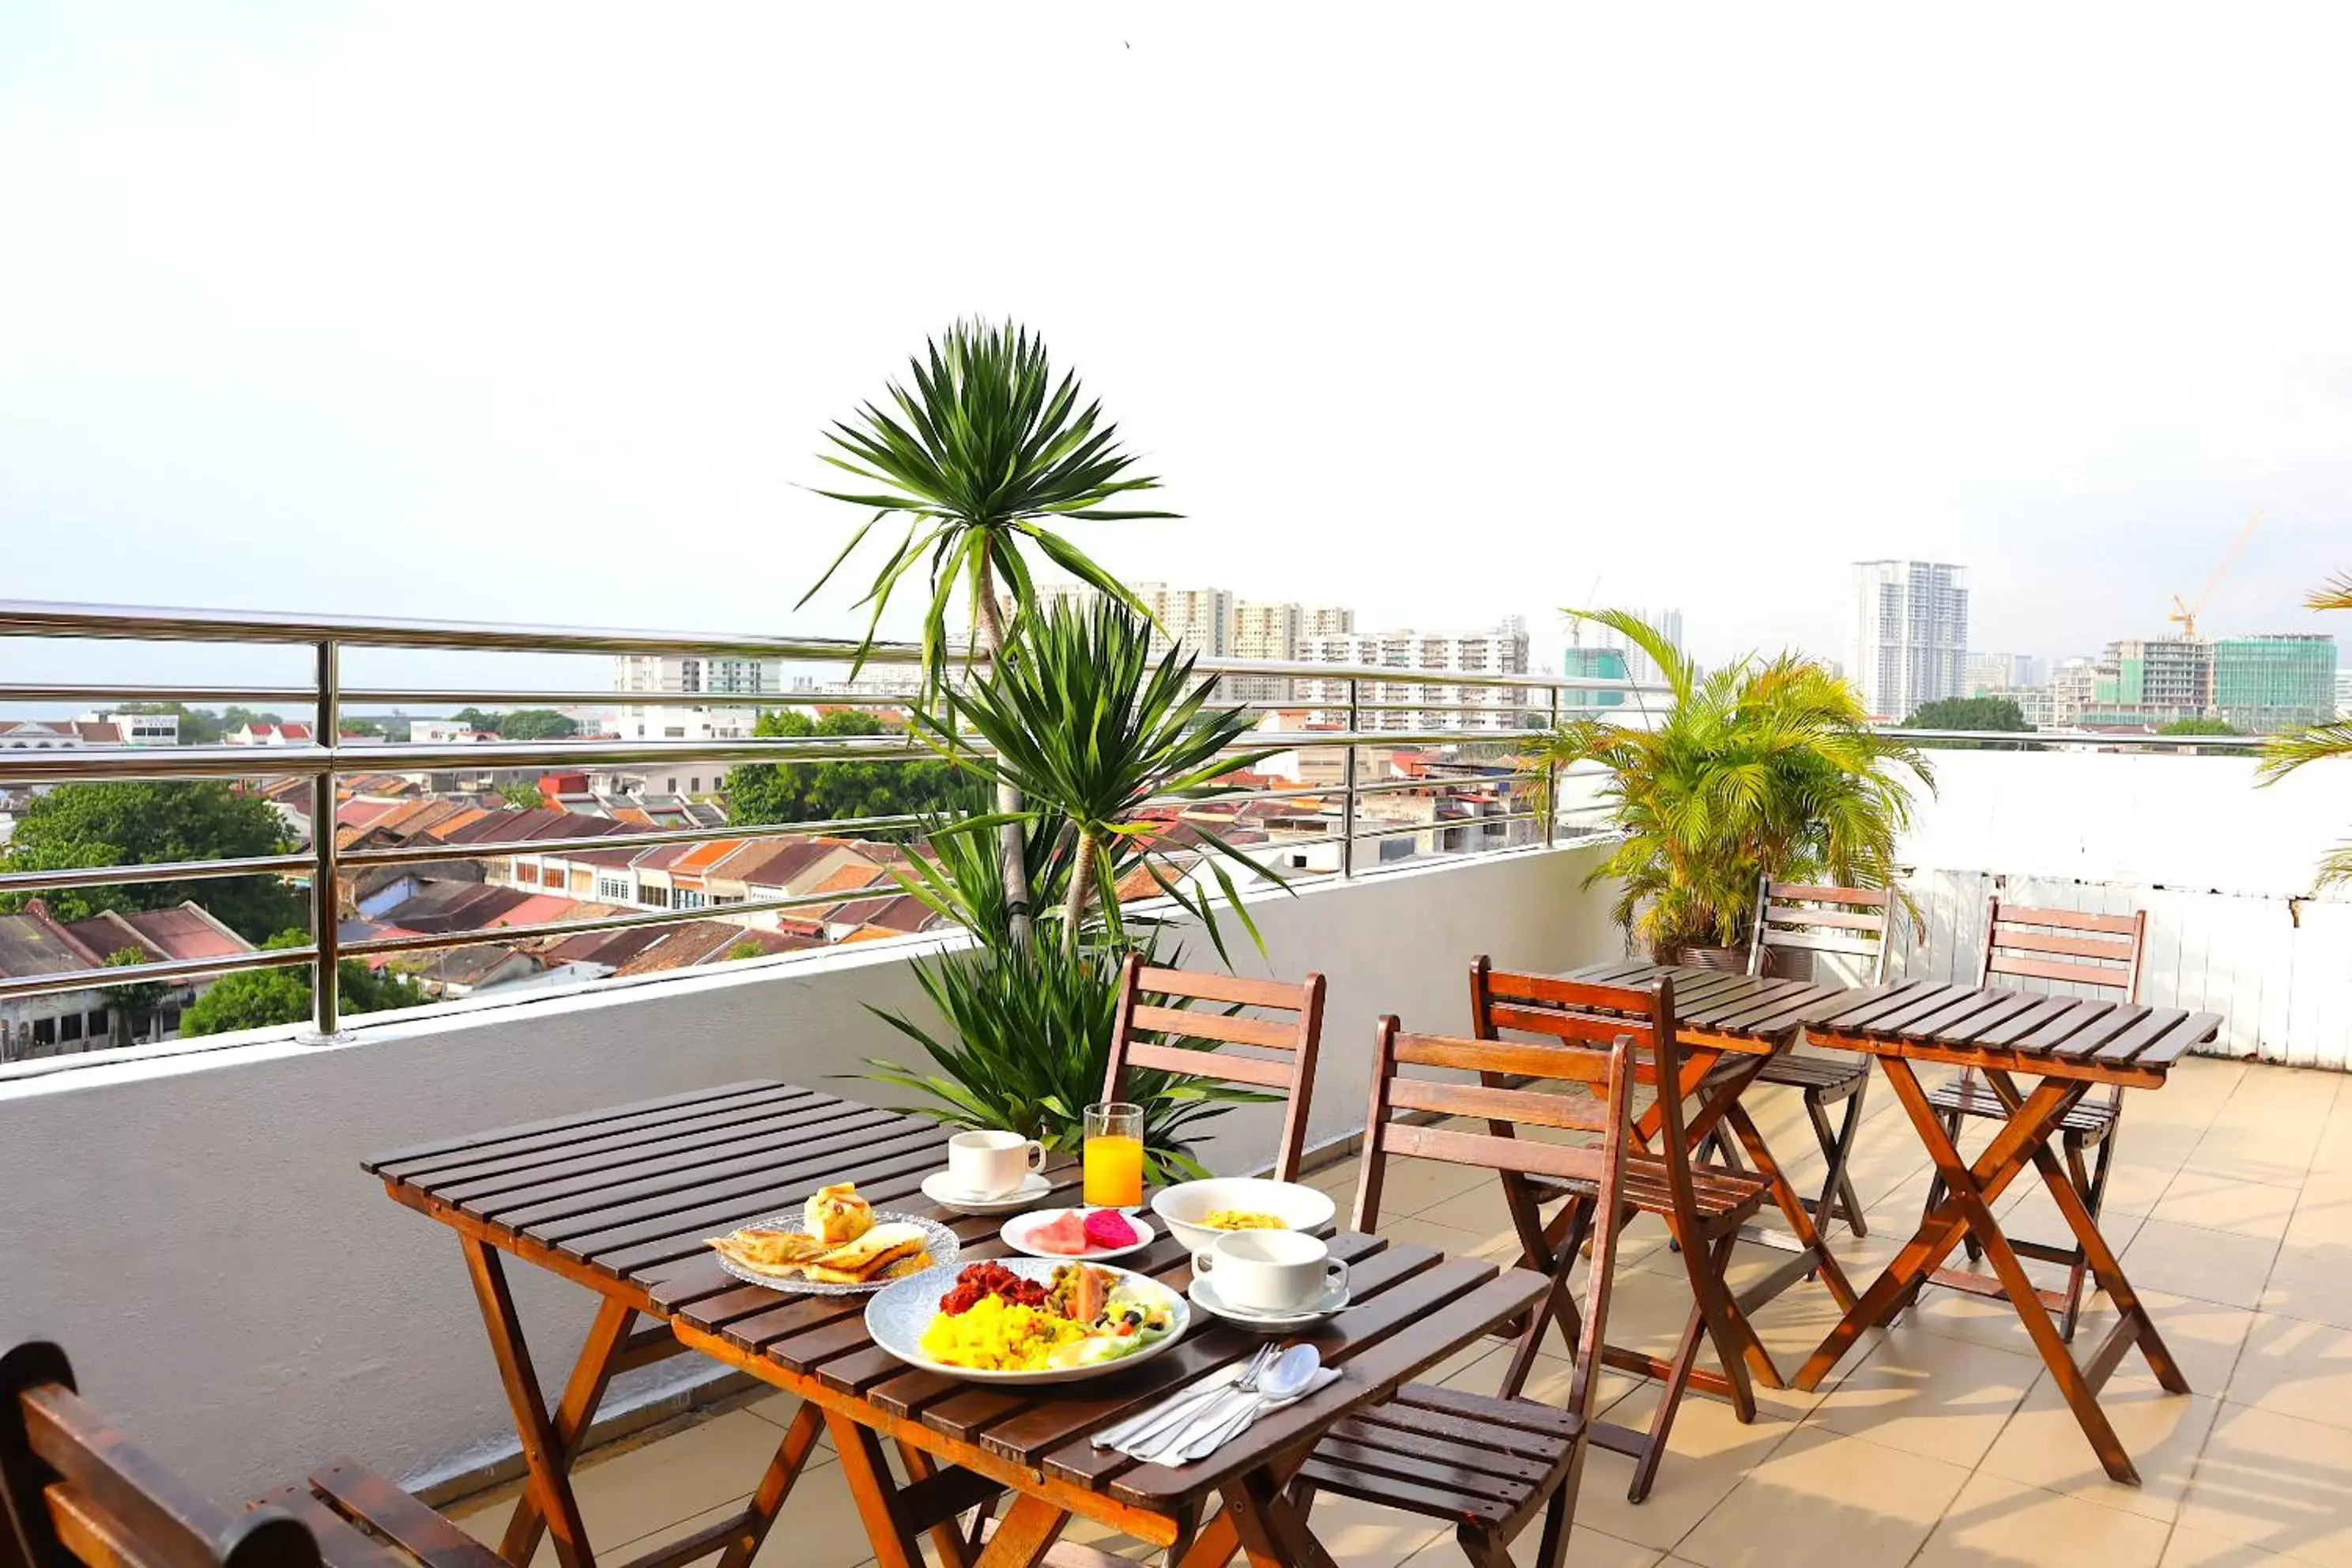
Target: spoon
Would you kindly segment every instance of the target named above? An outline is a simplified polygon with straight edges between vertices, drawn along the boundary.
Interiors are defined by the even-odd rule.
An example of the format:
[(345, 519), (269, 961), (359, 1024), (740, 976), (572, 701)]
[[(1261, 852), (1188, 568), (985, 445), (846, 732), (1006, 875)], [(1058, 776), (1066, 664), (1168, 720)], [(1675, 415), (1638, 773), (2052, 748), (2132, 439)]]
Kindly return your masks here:
[(1299, 1344), (1286, 1351), (1258, 1377), (1256, 1389), (1238, 1411), (1202, 1436), (1195, 1436), (1174, 1449), (1174, 1462), (1179, 1464), (1204, 1458), (1245, 1428), (1264, 1409), (1303, 1394), (1322, 1371), (1319, 1352), (1313, 1344)]
[(1102, 1433), (1094, 1441), (1098, 1447), (1132, 1450), (1202, 1415), (1270, 1364), (1277, 1348), (1268, 1344), (1253, 1355), (1235, 1375), (1178, 1395), (1118, 1428)]
[(1223, 1426), (1234, 1409), (1251, 1405), (1263, 1379), (1279, 1360), (1279, 1353), (1271, 1343), (1262, 1348), (1238, 1377), (1214, 1400), (1188, 1413), (1185, 1417), (1140, 1442), (1132, 1441), (1120, 1445), (1121, 1451), (1146, 1463), (1171, 1463), (1189, 1441), (1205, 1431)]

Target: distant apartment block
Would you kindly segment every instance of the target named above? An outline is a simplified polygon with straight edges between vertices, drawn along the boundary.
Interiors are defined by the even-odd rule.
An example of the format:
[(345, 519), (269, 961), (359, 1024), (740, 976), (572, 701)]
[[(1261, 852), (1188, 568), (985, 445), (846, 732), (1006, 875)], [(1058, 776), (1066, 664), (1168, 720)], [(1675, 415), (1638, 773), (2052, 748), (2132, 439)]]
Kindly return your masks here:
[(1960, 564), (1887, 559), (1853, 564), (1855, 606), (1854, 636), (1849, 671), (1868, 712), (1876, 720), (1900, 721), (1923, 703), (1965, 695), (1968, 660), (1969, 595)]
[(2333, 719), (2336, 706), (2337, 648), (2333, 637), (2322, 634), (2273, 634), (2221, 638), (2214, 644), (2212, 702), (2221, 719), (2242, 731), (2264, 734)]
[(1965, 683), (1968, 696), (2003, 696), (2042, 685), (2038, 661), (2032, 655), (2000, 653), (1972, 653), (1968, 657)]
[(2267, 733), (2327, 720), (2336, 710), (2336, 646), (2331, 637), (2317, 634), (2272, 634), (2217, 638), (2119, 639), (2110, 642), (2085, 680), (2080, 661), (2073, 661), (2053, 681), (2053, 708), (2061, 722), (2095, 729), (2157, 729), (2183, 720), (2217, 719), (2245, 733)]
[[(1236, 604), (1231, 653), (1234, 658), (1288, 662), (1297, 660), (1307, 638), (1347, 635), (1354, 630), (1354, 611), (1334, 606), (1309, 606), (1293, 603), (1243, 603)], [(1297, 698), (1294, 681), (1279, 677), (1229, 677), (1221, 683), (1219, 695), (1235, 701), (1290, 701)]]
[(2340, 719), (2352, 719), (2352, 669), (2339, 667), (2334, 678), (2335, 709), (2336, 717)]
[[(1427, 632), (1408, 629), (1385, 632), (1332, 634), (1301, 639), (1300, 662), (1377, 667), (1447, 675), (1455, 679), (1433, 683), (1367, 679), (1357, 683), (1358, 726), (1364, 731), (1496, 731), (1523, 729), (1544, 715), (1529, 709), (1528, 688), (1475, 684), (1476, 675), (1528, 673), (1528, 638), (1524, 631)], [(1311, 722), (1344, 724), (1349, 719), (1349, 682), (1344, 679), (1298, 679), (1298, 700), (1312, 707)], [(1465, 705), (1486, 710), (1472, 712), (1457, 710)]]

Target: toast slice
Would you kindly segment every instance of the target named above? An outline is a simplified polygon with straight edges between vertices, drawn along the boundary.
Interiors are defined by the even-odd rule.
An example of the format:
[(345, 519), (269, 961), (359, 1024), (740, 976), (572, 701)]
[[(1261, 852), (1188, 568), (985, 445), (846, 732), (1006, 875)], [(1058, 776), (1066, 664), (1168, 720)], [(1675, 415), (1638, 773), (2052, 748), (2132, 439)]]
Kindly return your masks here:
[(925, 1249), (929, 1235), (919, 1226), (901, 1222), (877, 1224), (855, 1241), (832, 1248), (803, 1267), (803, 1277), (814, 1282), (832, 1284), (862, 1284), (871, 1282), (893, 1265)]

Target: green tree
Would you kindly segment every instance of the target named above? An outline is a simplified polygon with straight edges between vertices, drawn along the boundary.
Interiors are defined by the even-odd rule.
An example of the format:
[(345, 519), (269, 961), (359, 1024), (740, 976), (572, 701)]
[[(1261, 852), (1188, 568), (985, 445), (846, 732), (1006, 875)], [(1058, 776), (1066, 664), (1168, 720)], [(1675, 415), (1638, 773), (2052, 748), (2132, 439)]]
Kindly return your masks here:
[(499, 793), (505, 805), (512, 808), (528, 810), (543, 808), (547, 804), (542, 793), (535, 784), (513, 784), (501, 787)]
[(2222, 720), (2205, 718), (2190, 718), (2174, 721), (2161, 727), (2158, 732), (2165, 736), (2237, 736), (2242, 732)]
[(350, 716), (341, 718), (339, 721), (341, 732), (356, 735), (382, 737), (386, 733), (383, 723), (375, 720), (363, 717)]
[[(150, 981), (100, 988), (108, 1004), (111, 1045), (125, 1047), (134, 1043), (137, 1028), (147, 1022), (168, 994), (169, 986), (165, 983)], [(106, 959), (106, 965), (112, 969), (151, 963), (151, 954), (135, 947), (114, 950)]]
[[(237, 972), (219, 978), (182, 1016), (181, 1033), (191, 1037), (306, 1022), (312, 1015), (312, 989), (307, 967), (290, 967)], [(341, 1013), (345, 1017), (424, 1004), (428, 999), (412, 978), (387, 971), (379, 975), (357, 960), (345, 960), (339, 965)], [(272, 950), (307, 945), (309, 939), (302, 931), (289, 930), (273, 937), (263, 945)]]
[[(856, 663), (862, 665), (895, 589), (910, 571), (925, 566), (931, 589), (922, 635), (923, 670), (933, 690), (946, 684), (948, 610), (961, 589), (969, 597), (976, 653), (992, 653), (1007, 643), (999, 588), (1010, 593), (1017, 616), (1033, 610), (1037, 601), (1024, 544), (1115, 600), (1142, 609), (1129, 590), (1047, 523), (1171, 518), (1173, 513), (1108, 507), (1120, 495), (1158, 488), (1157, 478), (1130, 473), (1135, 459), (1117, 446), (1117, 426), (1101, 422), (1098, 401), (1080, 408), (1078, 383), (1070, 372), (1055, 383), (1045, 342), (1024, 329), (960, 321), (910, 364), (915, 388), (887, 387), (899, 418), (869, 402), (826, 434), (836, 451), (823, 460), (879, 489), (819, 492), (872, 511), (801, 604), (814, 596), (885, 518), (906, 517), (908, 531), (886, 557), (860, 604), (871, 609)], [(1011, 784), (999, 784), (1000, 850), (1013, 941), (1027, 942), (1031, 925), (1020, 795)]]
[(500, 713), (468, 706), (457, 711), (451, 718), (471, 729), (496, 733), (502, 739), (525, 741), (572, 738), (579, 732), (576, 721), (551, 709), (525, 709)]
[[(273, 807), (257, 796), (240, 794), (220, 781), (68, 783), (35, 800), (21, 817), (1, 866), (11, 871), (49, 870), (272, 855), (291, 848)], [(107, 910), (131, 911), (171, 907), (191, 899), (250, 941), (301, 922), (299, 905), (287, 885), (275, 876), (251, 876), (61, 889), (42, 895), (60, 920), (76, 921)], [(0, 900), (0, 908), (21, 909), (24, 895)]]
[(283, 723), (282, 716), (273, 711), (251, 710), (241, 706), (232, 705), (224, 710), (220, 721), (223, 733), (234, 732), (248, 725), (264, 725), (276, 726)]
[(1931, 701), (1918, 706), (1905, 722), (1903, 728), (1992, 732), (2030, 732), (2034, 729), (2013, 699), (1974, 697)]
[[(938, 809), (950, 803), (956, 791), (957, 773), (951, 763), (919, 754), (912, 761), (887, 761), (853, 758), (821, 762), (742, 764), (729, 771), (721, 784), (730, 823), (745, 826), (918, 813)], [(878, 737), (898, 732), (866, 712), (837, 710), (814, 721), (802, 710), (763, 711), (754, 729), (761, 738)]]

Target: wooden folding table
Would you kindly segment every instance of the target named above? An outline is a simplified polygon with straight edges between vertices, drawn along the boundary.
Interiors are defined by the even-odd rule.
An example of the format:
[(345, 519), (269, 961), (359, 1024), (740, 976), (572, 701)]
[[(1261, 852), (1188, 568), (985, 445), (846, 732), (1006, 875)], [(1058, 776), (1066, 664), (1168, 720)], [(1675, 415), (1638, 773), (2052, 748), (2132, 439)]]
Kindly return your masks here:
[[(1799, 1372), (1797, 1387), (1813, 1389), (1867, 1329), (1890, 1323), (1965, 1237), (1974, 1237), (2105, 1469), (2116, 1480), (2137, 1485), (2140, 1478), (2097, 1401), (2097, 1394), (2128, 1351), (2137, 1344), (2164, 1389), (2185, 1394), (2189, 1386), (2052, 1144), (2070, 1110), (2094, 1087), (2160, 1088), (2173, 1064), (2191, 1046), (2214, 1038), (2221, 1020), (2217, 1014), (1919, 981), (1853, 990), (1811, 1008), (1803, 1021), (1807, 1037), (1822, 1046), (1874, 1056), (1912, 1121), (1946, 1185), (1946, 1195)], [(1990, 1207), (2029, 1165), (2037, 1170), (2119, 1317), (2116, 1329), (2079, 1366)], [(1912, 1067), (1920, 1060), (1977, 1070), (2008, 1110), (2007, 1119), (1975, 1162), (1966, 1161), (1931, 1107)], [(2031, 1089), (2019, 1089), (2020, 1074), (2040, 1079)]]

